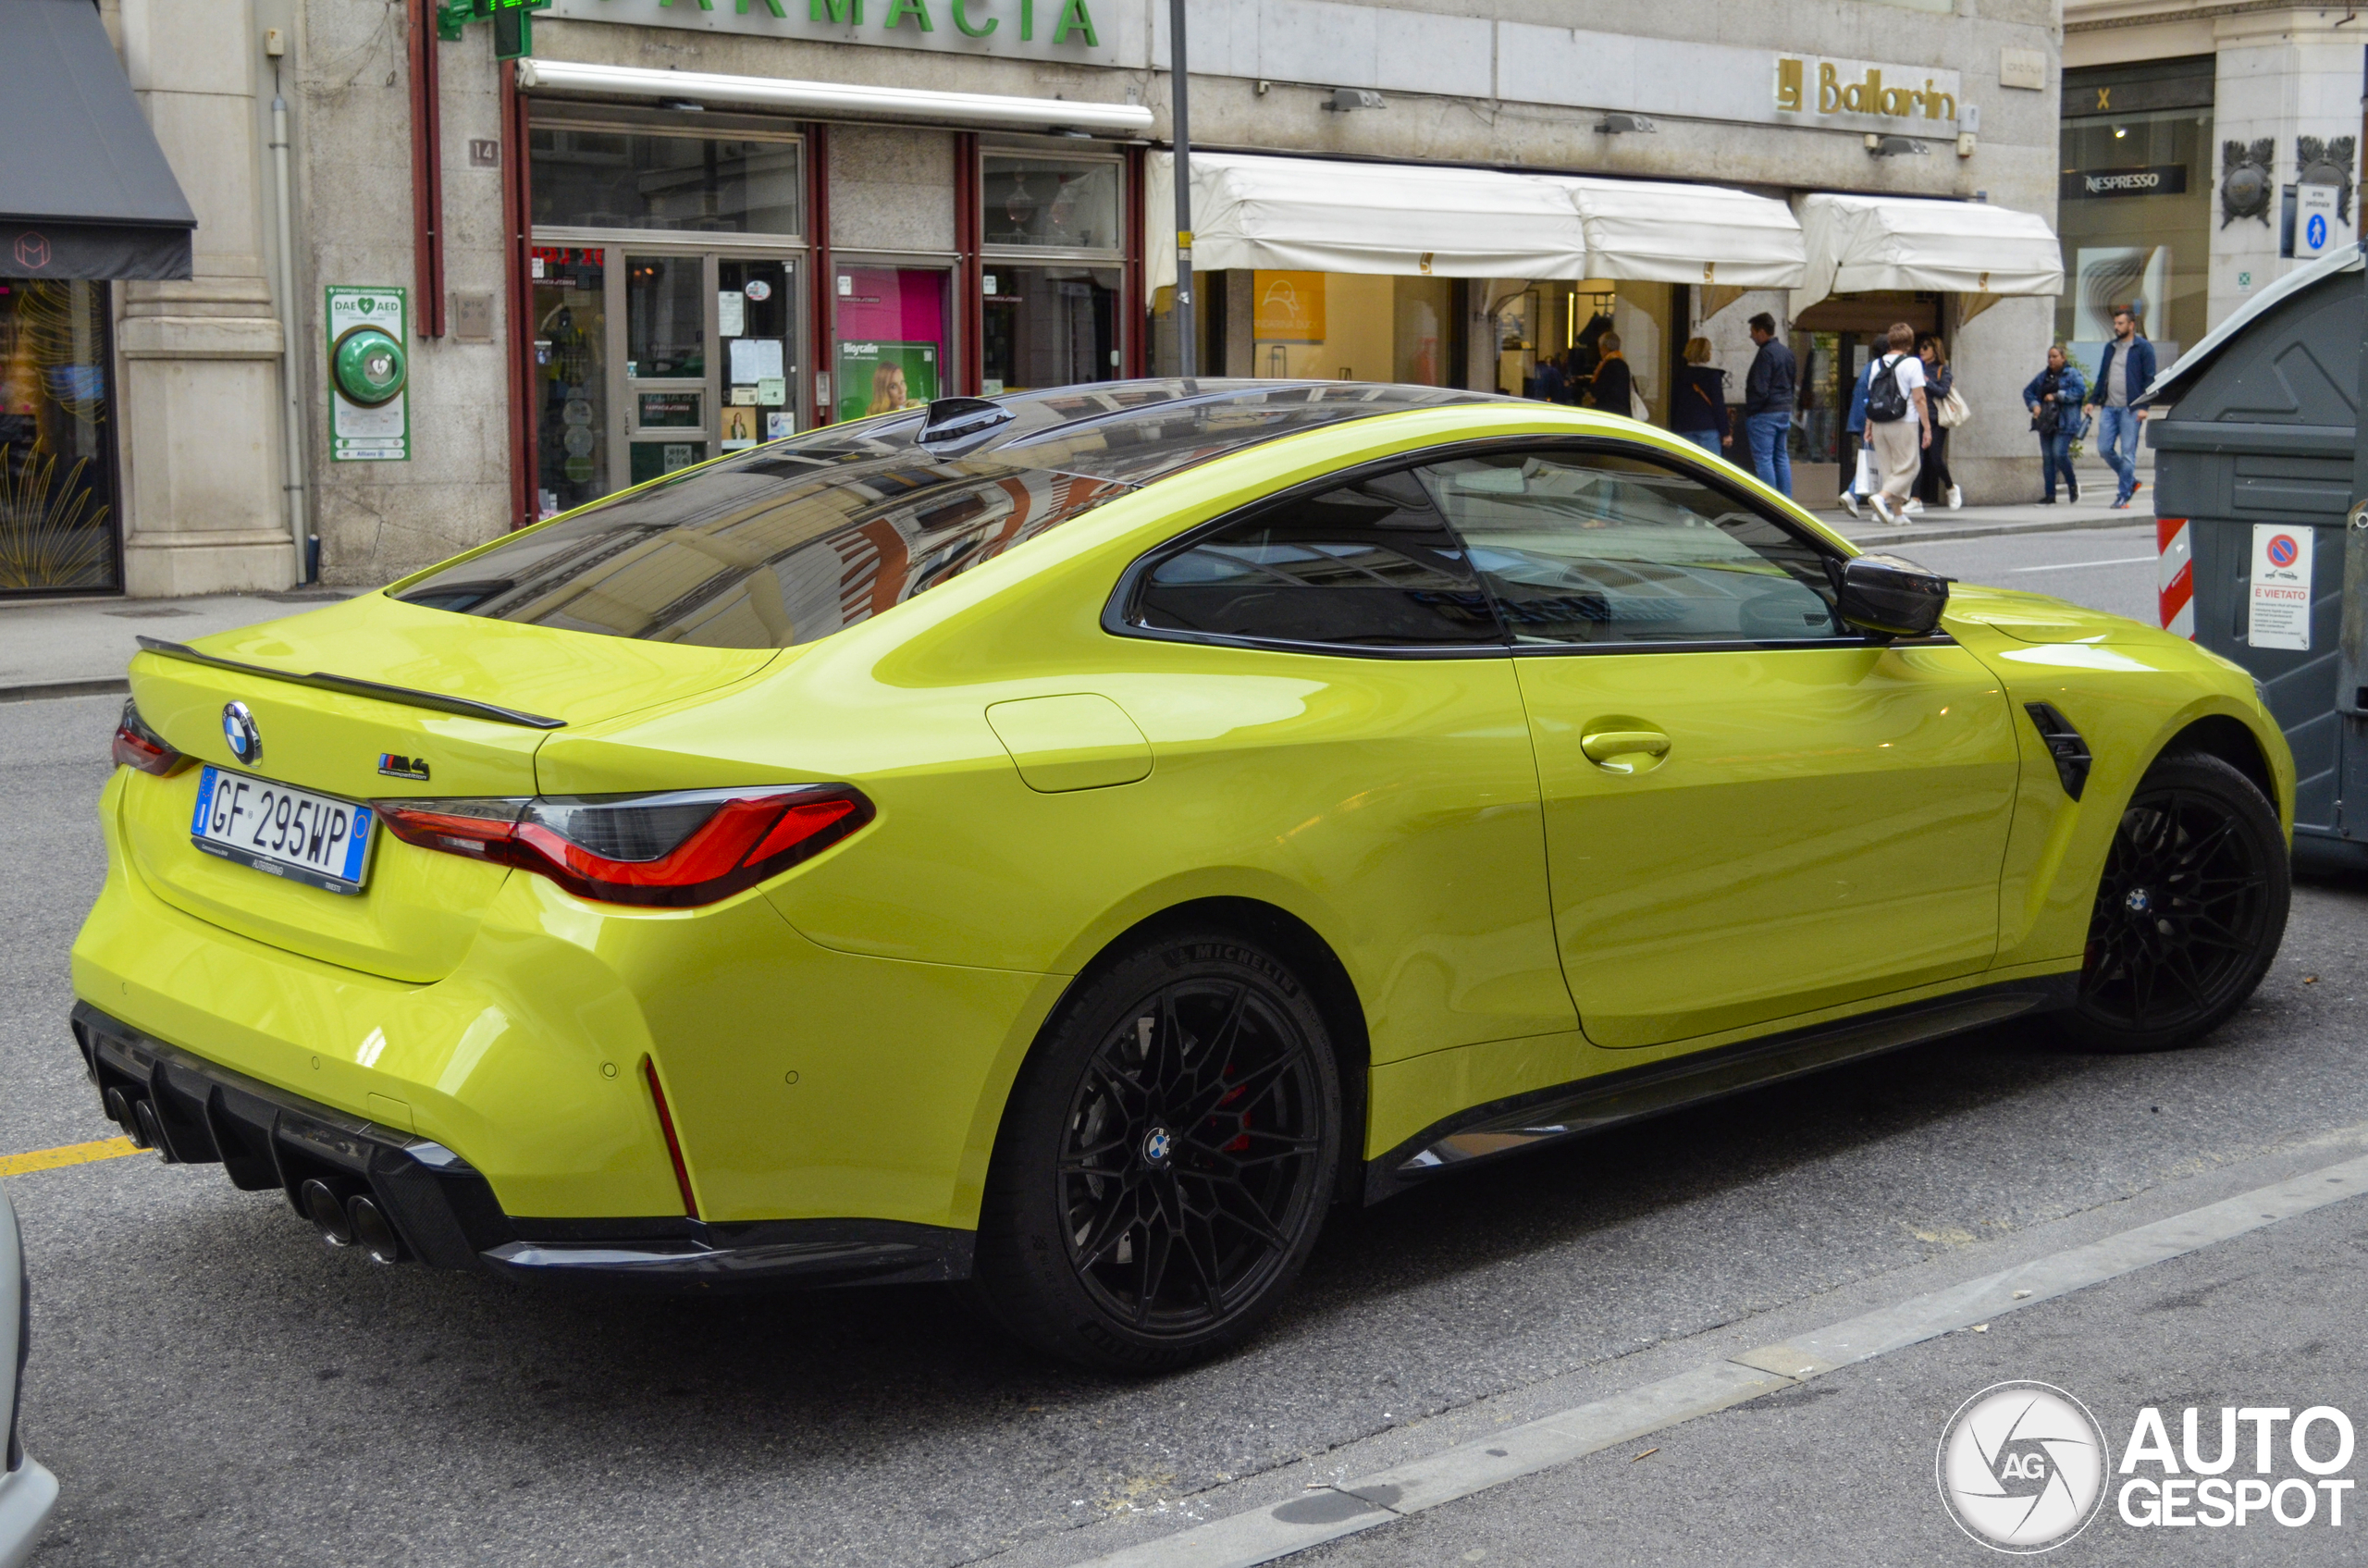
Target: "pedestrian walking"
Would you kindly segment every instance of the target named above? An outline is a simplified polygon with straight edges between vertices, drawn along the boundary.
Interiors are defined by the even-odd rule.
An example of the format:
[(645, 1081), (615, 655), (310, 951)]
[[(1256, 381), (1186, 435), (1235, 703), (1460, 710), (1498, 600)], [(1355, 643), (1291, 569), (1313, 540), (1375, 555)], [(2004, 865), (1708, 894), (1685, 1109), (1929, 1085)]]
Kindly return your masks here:
[(1749, 318), (1749, 334), (1758, 349), (1746, 376), (1744, 404), (1745, 434), (1754, 470), (1760, 480), (1788, 497), (1793, 493), (1788, 434), (1799, 389), (1797, 362), (1789, 348), (1777, 339), (1775, 319), (1763, 311)]
[(1597, 339), (1598, 360), (1586, 391), (1586, 403), (1599, 410), (1627, 416), (1633, 414), (1634, 381), (1630, 368), (1621, 351), (1621, 340), (1616, 332), (1606, 331)]
[(1730, 412), (1725, 399), (1725, 371), (1711, 364), (1712, 346), (1708, 338), (1697, 336), (1687, 340), (1683, 352), (1684, 363), (1671, 398), (1671, 430), (1717, 455), (1733, 444)]
[(1868, 392), (1877, 355), (1870, 357), (1855, 380), (1842, 441), (1840, 455), (1844, 477), (1844, 488), (1840, 497), (1841, 502), (1854, 518), (1862, 515), (1861, 503), (1867, 493), (1860, 487), (1860, 452), (1868, 448), (1865, 438), (1866, 407)]
[(1867, 433), (1876, 453), (1881, 477), (1880, 488), (1868, 500), (1884, 524), (1903, 524), (1924, 447), (1930, 443), (1931, 426), (1922, 361), (1914, 352), (1917, 333), (1907, 324), (1896, 322), (1887, 332), (1888, 352), (1872, 366), (1867, 406)]
[(2146, 410), (2131, 405), (2140, 398), (2155, 376), (2156, 361), (2153, 346), (2140, 333), (2132, 308), (2116, 309), (2113, 318), (2115, 339), (2105, 346), (2097, 382), (2085, 400), (2097, 407), (2097, 435), (2100, 452), (2117, 475), (2118, 488), (2113, 510), (2128, 509), (2140, 486), (2136, 477), (2136, 458)]
[(2046, 504), (2054, 504), (2059, 472), (2067, 488), (2069, 501), (2077, 503), (2079, 492), (2068, 450), (2080, 426), (2079, 410), (2083, 407), (2087, 389), (2078, 368), (2067, 362), (2062, 344), (2050, 346), (2045, 369), (2026, 385), (2022, 397), (2031, 414), (2031, 429), (2039, 435), (2042, 451)]
[(1936, 335), (1926, 335), (1917, 349), (1925, 372), (1927, 402), (1931, 414), (1930, 438), (1917, 481), (1916, 500), (1909, 510), (1921, 511), (1925, 505), (1943, 505), (1954, 511), (1962, 505), (1962, 493), (1948, 471), (1947, 450), (1953, 433), (1948, 406), (1954, 391), (1954, 376), (1945, 351), (1944, 341)]

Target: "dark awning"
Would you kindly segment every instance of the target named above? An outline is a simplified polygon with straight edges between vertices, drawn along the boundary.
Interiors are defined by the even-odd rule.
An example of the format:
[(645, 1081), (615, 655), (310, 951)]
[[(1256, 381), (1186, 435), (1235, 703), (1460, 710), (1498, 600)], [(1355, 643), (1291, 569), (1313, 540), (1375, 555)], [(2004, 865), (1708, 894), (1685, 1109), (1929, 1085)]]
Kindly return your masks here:
[(6, 0), (0, 4), (0, 275), (41, 278), (189, 278), (191, 275), (191, 233), (197, 222), (134, 96), (92, 0)]

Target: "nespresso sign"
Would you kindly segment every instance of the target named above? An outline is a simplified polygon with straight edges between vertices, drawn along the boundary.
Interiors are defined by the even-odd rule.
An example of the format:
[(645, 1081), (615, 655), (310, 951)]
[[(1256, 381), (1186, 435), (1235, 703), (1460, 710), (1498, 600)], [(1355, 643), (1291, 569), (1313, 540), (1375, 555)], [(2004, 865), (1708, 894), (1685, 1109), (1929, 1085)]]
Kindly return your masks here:
[(2183, 164), (2128, 168), (2092, 170), (2066, 170), (2060, 175), (2059, 200), (2184, 193), (2188, 188), (2188, 167)]

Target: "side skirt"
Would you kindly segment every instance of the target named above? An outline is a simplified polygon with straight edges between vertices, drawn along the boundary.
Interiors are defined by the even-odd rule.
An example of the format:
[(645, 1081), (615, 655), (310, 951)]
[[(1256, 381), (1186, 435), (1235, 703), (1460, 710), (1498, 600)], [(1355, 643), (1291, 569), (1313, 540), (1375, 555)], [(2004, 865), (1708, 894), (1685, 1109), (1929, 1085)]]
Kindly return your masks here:
[(1887, 1010), (1620, 1070), (1478, 1105), (1439, 1121), (1381, 1156), (1366, 1162), (1365, 1204), (1377, 1203), (1449, 1168), (1539, 1147), (2034, 1012), (2070, 1007), (2078, 999), (2078, 974), (2067, 973), (1995, 984)]

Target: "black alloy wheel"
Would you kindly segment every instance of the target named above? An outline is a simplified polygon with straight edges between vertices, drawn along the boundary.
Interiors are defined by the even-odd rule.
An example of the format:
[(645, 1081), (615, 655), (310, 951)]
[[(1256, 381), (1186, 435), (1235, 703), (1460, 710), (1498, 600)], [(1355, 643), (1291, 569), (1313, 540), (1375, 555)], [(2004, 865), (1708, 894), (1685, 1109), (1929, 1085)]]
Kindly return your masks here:
[(2282, 940), (2291, 894), (2288, 848), (2276, 812), (2254, 784), (2224, 760), (2183, 752), (2162, 758), (2145, 775), (2123, 813), (2102, 875), (2087, 943), (2078, 1003), (2061, 1021), (2072, 1043), (2090, 1049), (2136, 1051), (2167, 1048), (2194, 1042), (2224, 1021), (2259, 985)]
[(976, 1279), (993, 1315), (1023, 1340), (1065, 1359), (1120, 1370), (1154, 1370), (1202, 1358), (1242, 1339), (1272, 1311), (1306, 1258), (1330, 1201), (1340, 1156), (1338, 1075), (1323, 1018), (1301, 981), (1274, 955), (1231, 935), (1214, 932), (1162, 939), (1104, 966), (1057, 1013), (1014, 1090), (981, 1216)]

